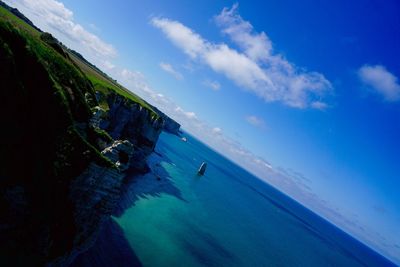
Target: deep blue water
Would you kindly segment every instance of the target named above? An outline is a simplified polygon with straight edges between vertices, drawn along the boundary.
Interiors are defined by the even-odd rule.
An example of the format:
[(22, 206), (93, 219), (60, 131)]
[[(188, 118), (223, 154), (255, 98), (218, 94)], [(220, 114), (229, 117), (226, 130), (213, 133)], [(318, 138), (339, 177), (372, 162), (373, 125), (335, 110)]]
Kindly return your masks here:
[[(163, 133), (155, 150), (161, 155), (154, 155), (150, 157), (151, 167), (156, 175), (149, 174), (134, 180), (126, 186), (126, 191), (112, 219), (113, 231), (108, 230), (104, 235), (114, 235), (111, 242), (104, 238), (108, 248), (98, 244), (96, 258), (103, 257), (117, 266), (299, 266), (394, 266), (392, 263), (318, 216), (207, 147), (193, 137), (187, 135), (188, 142), (181, 141), (179, 137)], [(202, 161), (209, 163), (206, 173), (202, 178), (195, 174)], [(115, 234), (121, 242), (115, 243)], [(113, 255), (107, 257), (107, 251)]]

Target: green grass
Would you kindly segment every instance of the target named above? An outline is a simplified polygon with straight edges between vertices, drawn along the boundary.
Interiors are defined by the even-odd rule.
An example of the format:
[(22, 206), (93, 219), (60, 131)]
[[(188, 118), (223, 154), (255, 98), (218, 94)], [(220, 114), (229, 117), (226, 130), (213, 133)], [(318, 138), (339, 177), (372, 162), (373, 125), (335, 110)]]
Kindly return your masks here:
[(94, 92), (84, 74), (68, 59), (64, 57), (52, 47), (41, 39), (42, 33), (38, 31), (10, 12), (2, 7), (0, 7), (0, 22), (3, 28), (9, 28), (8, 31), (16, 31), (23, 38), (27, 41), (27, 48), (32, 53), (38, 56), (39, 61), (44, 65), (48, 72), (50, 77), (56, 83), (56, 87), (64, 89), (59, 92), (66, 98), (64, 99), (69, 100), (71, 105), (78, 101), (80, 102), (78, 106), (82, 107), (88, 111), (90, 110), (83, 98), (84, 94), (88, 92), (94, 96)]
[[(41, 37), (44, 33), (40, 32), (2, 7), (0, 7), (0, 42), (3, 48), (10, 60), (18, 68), (23, 63), (27, 69), (32, 68), (30, 72), (35, 73), (38, 67), (36, 66), (43, 66), (45, 70), (43, 80), (48, 80), (51, 87), (29, 89), (37, 91), (37, 95), (42, 95), (47, 90), (51, 90), (55, 100), (48, 101), (56, 101), (55, 107), (63, 111), (63, 115), (55, 119), (54, 126), (63, 128), (69, 125), (73, 126), (76, 122), (87, 122), (91, 115), (91, 108), (86, 101), (85, 94), (89, 93), (95, 100), (94, 89), (90, 81), (82, 71), (70, 59), (66, 54), (62, 55), (51, 46), (55, 44), (46, 43)], [(81, 147), (75, 151), (88, 150), (93, 160), (97, 162), (102, 162), (105, 166), (110, 166), (110, 161), (102, 155), (86, 140), (81, 140)], [(76, 141), (81, 139), (79, 131), (72, 131), (66, 135), (63, 139), (66, 145), (73, 147), (77, 146)], [(25, 63), (14, 61), (23, 55), (27, 59), (31, 58), (35, 62)], [(11, 83), (20, 83), (21, 91), (29, 88), (20, 81), (16, 80)], [(36, 99), (32, 97), (25, 101), (42, 101), (43, 98)], [(44, 107), (38, 104), (37, 108), (38, 115)], [(23, 75), (33, 76), (33, 74), (28, 73)], [(35, 91), (30, 91), (25, 94), (31, 94)], [(29, 79), (34, 79), (39, 77), (32, 77)], [(34, 109), (31, 113), (31, 115), (35, 113)], [(28, 64), (38, 64), (31, 66)], [(60, 131), (58, 134), (63, 135)], [(41, 118), (37, 118), (39, 122)]]
[[(1, 98), (0, 113), (5, 115), (2, 119), (4, 126), (0, 132), (1, 147), (0, 160), (2, 164), (0, 175), (3, 179), (1, 189), (5, 192), (10, 189), (18, 187), (22, 190), (23, 207), (17, 209), (23, 221), (14, 223), (15, 218), (14, 203), (6, 201), (1, 202), (5, 216), (11, 223), (12, 227), (1, 232), (3, 237), (7, 233), (9, 242), (2, 244), (1, 251), (7, 251), (5, 255), (18, 253), (16, 258), (24, 258), (23, 266), (43, 266), (48, 262), (63, 255), (73, 247), (76, 231), (73, 203), (70, 198), (70, 183), (94, 162), (101, 166), (115, 168), (114, 164), (100, 153), (95, 143), (87, 138), (88, 122), (92, 112), (85, 100), (85, 94), (90, 93), (94, 94), (94, 89), (91, 83), (86, 77), (67, 57), (63, 56), (40, 38), (41, 33), (33, 29), (0, 7), (0, 63)], [(46, 229), (45, 239), (41, 238), (43, 229)], [(103, 133), (96, 133), (106, 138)]]
[[(42, 33), (4, 8), (0, 6), (0, 28), (4, 34), (3, 49), (13, 58), (12, 51), (7, 48), (14, 47), (19, 38), (26, 43), (25, 48), (21, 47), (19, 51), (23, 48), (36, 59), (38, 64), (42, 65), (46, 69), (49, 80), (52, 84), (53, 93), (58, 100), (60, 106), (64, 108), (68, 118), (66, 123), (72, 125), (77, 122), (87, 122), (91, 115), (91, 108), (98, 104), (107, 111), (108, 105), (106, 99), (108, 95), (115, 93), (142, 106), (150, 111), (153, 119), (159, 117), (149, 104), (139, 97), (120, 85), (84, 59), (79, 57), (60, 44), (48, 34)], [(89, 142), (94, 140), (85, 140), (84, 145), (91, 153), (97, 161), (105, 163), (105, 165), (109, 165), (109, 161), (94, 148), (96, 145)], [(104, 96), (100, 101), (87, 104), (85, 94), (90, 94), (92, 99), (96, 99), (94, 91), (98, 91)], [(73, 146), (73, 140), (77, 140), (76, 137), (70, 138), (77, 134), (82, 134), (78, 131), (74, 131), (63, 140)], [(109, 142), (110, 137), (101, 132), (95, 133)], [(41, 87), (34, 90), (43, 90)], [(10, 40), (10, 38), (18, 38), (14, 40)], [(17, 55), (22, 52), (16, 52)]]
[(126, 89), (104, 80), (95, 75), (87, 74), (88, 79), (91, 81), (95, 88), (97, 90), (101, 92), (106, 95), (113, 91), (114, 92), (127, 98), (139, 104), (154, 113), (153, 109), (142, 99), (138, 97), (130, 92), (127, 92)]
[[(72, 60), (64, 47), (50, 35), (42, 33), (4, 8), (0, 7), (0, 90), (2, 122), (4, 126), (0, 132), (1, 147), (0, 160), (2, 164), (0, 171), (2, 182), (0, 188), (5, 194), (18, 188), (18, 195), (10, 195), (9, 199), (4, 198), (0, 203), (5, 227), (1, 232), (4, 242), (0, 246), (2, 261), (20, 259), (20, 266), (43, 266), (73, 249), (80, 234), (76, 220), (77, 202), (71, 198), (70, 189), (74, 180), (86, 170), (91, 162), (106, 168), (116, 168), (115, 164), (99, 152), (103, 144), (99, 139), (111, 143), (112, 139), (106, 132), (89, 126), (92, 110), (97, 104), (95, 97), (95, 88), (83, 70)], [(100, 79), (103, 83), (97, 83), (96, 87), (103, 86), (114, 93), (109, 84)]]
[(9, 22), (14, 26), (17, 28), (21, 29), (31, 34), (31, 35), (39, 37), (41, 33), (32, 27), (22, 20), (17, 17), (9, 11), (2, 7), (0, 7), (0, 20)]
[[(89, 65), (73, 54), (67, 52), (71, 60), (64, 60), (64, 63), (69, 64), (68, 69), (74, 69), (78, 68), (77, 72), (82, 73), (92, 82), (95, 90), (101, 92), (105, 97), (112, 93), (116, 93), (142, 106), (147, 109), (152, 113), (152, 117), (158, 117), (158, 115), (147, 102), (132, 92), (122, 86), (96, 69)], [(9, 22), (24, 35), (27, 39), (36, 39), (32, 44), (44, 43), (39, 41), (40, 37), (42, 33), (41, 33), (22, 20), (20, 19), (10, 12), (2, 7), (0, 7), (0, 20)], [(59, 57), (58, 52), (51, 48), (49, 44), (47, 48), (40, 45), (36, 47), (40, 55), (45, 58), (45, 61), (51, 63), (54, 58), (58, 62), (57, 57)], [(108, 110), (108, 106), (105, 100), (104, 100), (99, 103), (102, 108)], [(73, 66), (73, 68), (69, 67)]]
[[(122, 86), (110, 78), (106, 76), (98, 70), (89, 65), (73, 54), (69, 53), (71, 58), (79, 67), (86, 75), (89, 80), (91, 81), (95, 88), (95, 90), (101, 92), (105, 96), (106, 96), (113, 92), (118, 94), (134, 102), (139, 104), (150, 111), (154, 116), (158, 117), (158, 114), (154, 111), (150, 105), (141, 98), (132, 92)], [(100, 104), (103, 108), (108, 109), (108, 107), (105, 102), (100, 101)]]

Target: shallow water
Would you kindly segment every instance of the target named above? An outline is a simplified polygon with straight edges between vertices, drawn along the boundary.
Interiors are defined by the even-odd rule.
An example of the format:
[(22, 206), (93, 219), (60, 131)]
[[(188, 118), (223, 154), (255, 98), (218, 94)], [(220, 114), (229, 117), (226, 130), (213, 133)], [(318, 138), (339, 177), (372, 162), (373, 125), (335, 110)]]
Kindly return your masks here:
[[(162, 156), (154, 154), (150, 159), (151, 167), (156, 175), (149, 174), (137, 179), (128, 186), (114, 217), (131, 249), (143, 266), (391, 266), (390, 262), (327, 222), (208, 148), (191, 136), (187, 136), (188, 142), (181, 141), (178, 137), (162, 133), (156, 149)], [(209, 162), (205, 176), (200, 177), (195, 174), (202, 161)]]

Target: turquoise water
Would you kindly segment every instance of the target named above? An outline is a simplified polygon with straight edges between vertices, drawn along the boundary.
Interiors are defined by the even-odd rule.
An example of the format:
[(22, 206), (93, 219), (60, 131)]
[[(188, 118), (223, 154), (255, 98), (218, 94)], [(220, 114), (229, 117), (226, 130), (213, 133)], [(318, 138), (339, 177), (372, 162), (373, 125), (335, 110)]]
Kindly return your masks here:
[[(153, 155), (150, 160), (154, 175), (149, 174), (133, 181), (126, 191), (119, 210), (113, 218), (120, 227), (127, 242), (143, 266), (391, 266), (390, 262), (333, 226), (213, 151), (192, 137), (187, 136), (188, 141), (184, 142), (175, 136), (163, 133), (155, 150), (162, 156)], [(196, 171), (203, 160), (209, 163), (206, 173), (203, 177), (196, 176)]]

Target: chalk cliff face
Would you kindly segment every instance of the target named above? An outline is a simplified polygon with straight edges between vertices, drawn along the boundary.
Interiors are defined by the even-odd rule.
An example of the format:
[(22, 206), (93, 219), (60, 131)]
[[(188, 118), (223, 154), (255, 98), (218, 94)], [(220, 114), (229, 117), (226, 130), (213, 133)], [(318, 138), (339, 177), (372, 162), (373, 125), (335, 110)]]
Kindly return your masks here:
[(100, 126), (102, 128), (107, 130), (114, 139), (126, 139), (132, 142), (133, 145), (141, 144), (142, 149), (148, 149), (151, 154), (158, 139), (158, 137), (162, 130), (163, 122), (162, 118), (150, 113), (150, 111), (136, 103), (115, 94), (110, 96), (108, 100), (109, 110), (107, 118)]
[(171, 133), (177, 135), (179, 135), (181, 125), (177, 122), (166, 115), (157, 108), (155, 107), (153, 107), (154, 111), (159, 114), (160, 117), (164, 120), (163, 129), (166, 132)]
[(163, 116), (164, 121), (163, 130), (169, 133), (175, 134), (179, 136), (180, 130), (181, 125), (177, 122), (174, 120), (170, 118), (164, 114), (164, 118)]
[(162, 130), (164, 122), (162, 118), (151, 112), (147, 109), (134, 102), (113, 93), (108, 99), (108, 104), (110, 109), (104, 117), (100, 120), (99, 127), (107, 131), (113, 139), (129, 140), (135, 148), (135, 151), (130, 162), (130, 166), (140, 171), (144, 171), (146, 167), (143, 159), (152, 153)]
[(70, 186), (70, 199), (73, 205), (73, 216), (76, 228), (74, 233), (73, 248), (54, 260), (50, 262), (49, 266), (68, 266), (79, 254), (92, 246), (96, 239), (102, 224), (108, 219), (119, 200), (127, 171), (140, 173), (147, 172), (146, 158), (152, 153), (162, 129), (164, 122), (160, 117), (153, 115), (145, 108), (127, 99), (114, 94), (109, 100), (110, 111), (106, 112), (99, 107), (93, 107), (93, 115), (89, 122), (90, 127), (100, 127), (107, 131), (115, 141), (106, 146), (101, 153), (115, 165), (107, 168), (92, 161), (82, 174), (73, 180)]
[(73, 243), (73, 249), (52, 261), (48, 266), (68, 266), (78, 254), (89, 248), (95, 241), (100, 230), (102, 223), (107, 220), (114, 209), (120, 197), (125, 175), (125, 171), (129, 168), (130, 161), (134, 152), (133, 145), (128, 141), (117, 140), (103, 150), (102, 153), (104, 155), (114, 163), (115, 167), (105, 167), (92, 162), (83, 173), (73, 180), (70, 186), (70, 192), (69, 197), (73, 205), (73, 215), (76, 227)]

